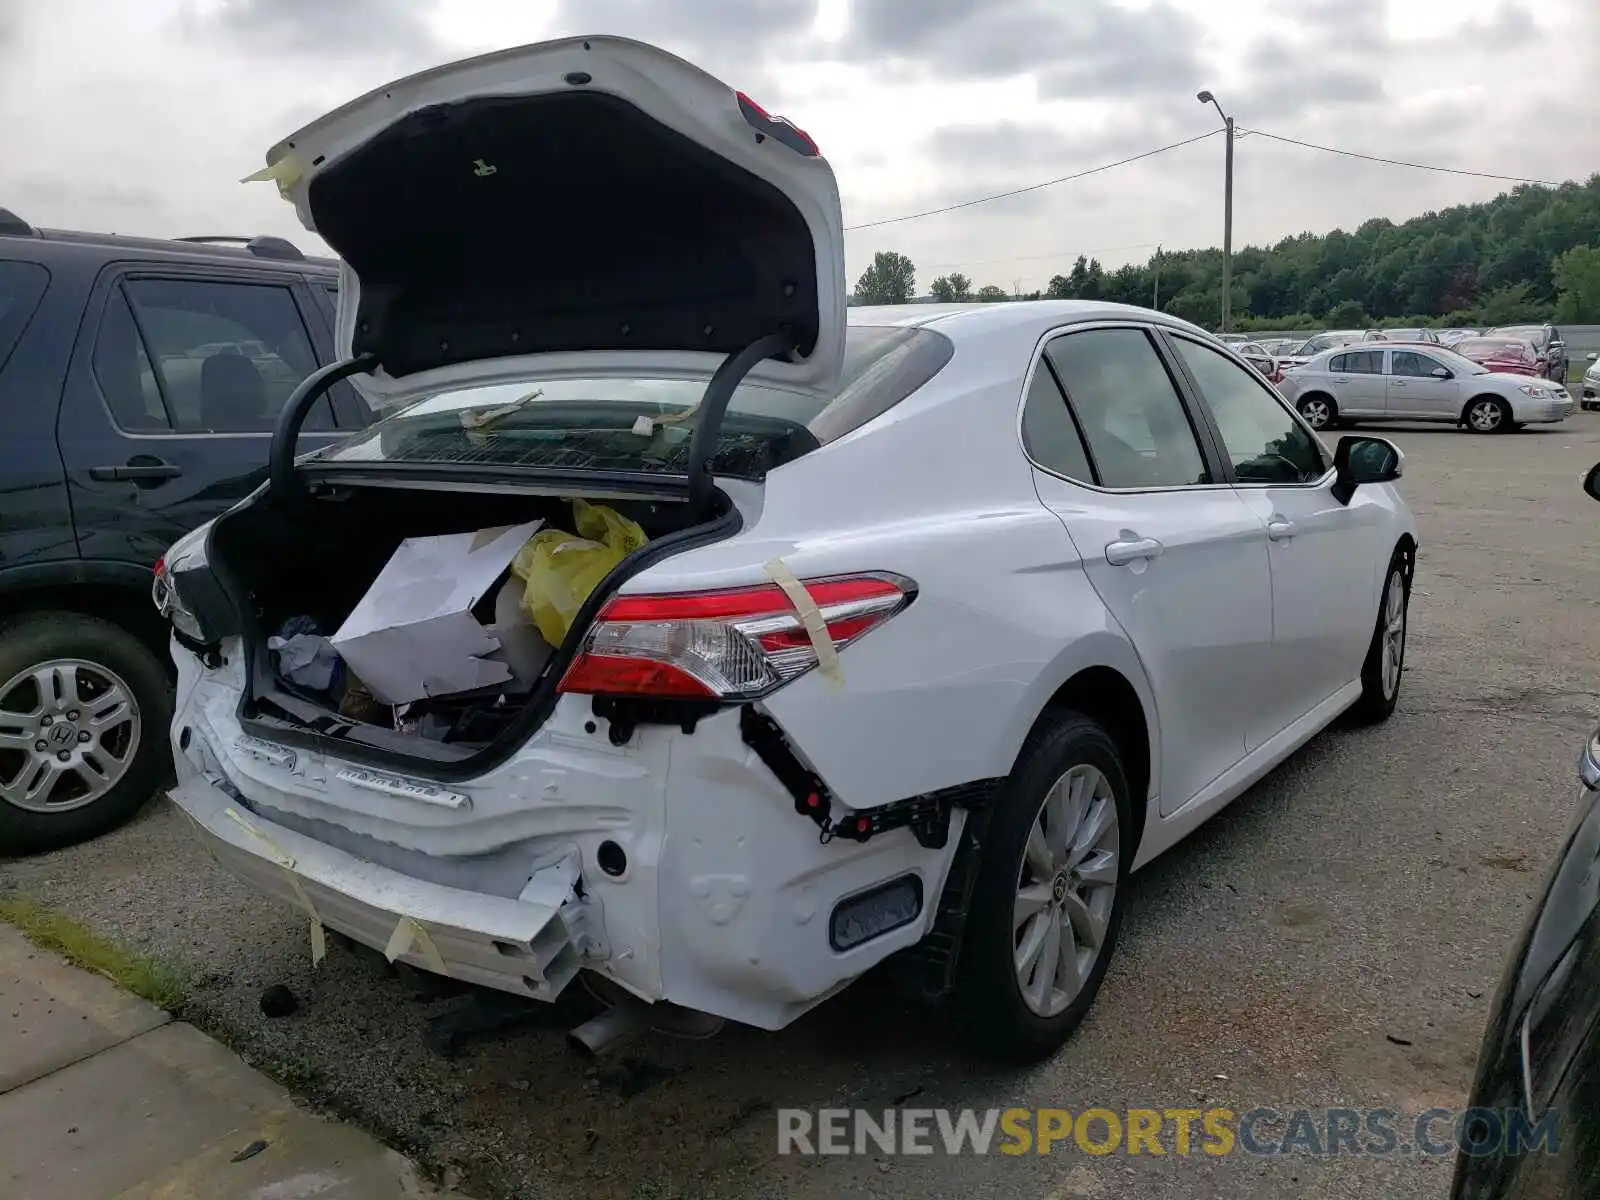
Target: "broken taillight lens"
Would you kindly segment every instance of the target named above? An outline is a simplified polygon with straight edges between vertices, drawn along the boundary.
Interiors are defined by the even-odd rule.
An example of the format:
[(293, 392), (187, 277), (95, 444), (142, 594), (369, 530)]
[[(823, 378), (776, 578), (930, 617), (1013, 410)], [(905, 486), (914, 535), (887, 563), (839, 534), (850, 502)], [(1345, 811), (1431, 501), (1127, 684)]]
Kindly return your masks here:
[[(769, 585), (706, 592), (616, 596), (602, 608), (559, 686), (560, 692), (726, 701), (750, 700), (763, 696), (818, 665), (819, 655), (810, 633), (782, 587)], [(915, 595), (914, 585), (899, 576), (875, 573), (813, 580), (803, 582), (834, 648), (843, 649), (903, 609)]]

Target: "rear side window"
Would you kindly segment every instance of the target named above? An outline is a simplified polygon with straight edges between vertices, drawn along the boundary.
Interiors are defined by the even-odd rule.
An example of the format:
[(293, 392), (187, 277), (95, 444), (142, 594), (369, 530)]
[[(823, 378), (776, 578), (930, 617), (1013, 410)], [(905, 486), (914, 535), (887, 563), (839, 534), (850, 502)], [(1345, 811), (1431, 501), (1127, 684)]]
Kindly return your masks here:
[(1360, 351), (1335, 356), (1329, 360), (1328, 371), (1335, 373), (1364, 374), (1382, 374), (1383, 351)]
[(42, 266), (33, 263), (0, 261), (0, 369), (3, 369), (33, 314), (48, 284), (49, 274)]
[(1045, 351), (1086, 439), (1101, 485), (1111, 488), (1183, 487), (1212, 482), (1195, 433), (1170, 375), (1147, 334), (1139, 329), (1101, 329), (1063, 335), (1050, 342)]

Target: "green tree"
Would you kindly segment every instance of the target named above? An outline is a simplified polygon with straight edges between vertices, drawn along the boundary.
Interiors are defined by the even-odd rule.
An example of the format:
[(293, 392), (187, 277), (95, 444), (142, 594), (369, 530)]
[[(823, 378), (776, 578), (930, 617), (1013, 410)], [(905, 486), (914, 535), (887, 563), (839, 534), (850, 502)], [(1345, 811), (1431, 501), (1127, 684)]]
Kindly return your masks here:
[(1600, 323), (1600, 247), (1586, 246), (1571, 248), (1556, 259), (1553, 274), (1558, 293), (1555, 320), (1563, 324)]
[(971, 298), (972, 286), (969, 278), (960, 272), (955, 272), (935, 279), (930, 286), (931, 294), (942, 302), (951, 303), (968, 302)]
[(856, 282), (854, 296), (859, 304), (898, 304), (910, 302), (915, 293), (915, 267), (907, 256), (895, 251), (877, 251), (872, 263)]
[(980, 302), (988, 303), (1006, 301), (1011, 297), (1002, 287), (990, 284), (979, 289), (975, 297)]
[(1328, 310), (1327, 321), (1330, 326), (1345, 328), (1357, 328), (1366, 326), (1369, 322), (1366, 312), (1358, 301), (1348, 299), (1340, 301)]

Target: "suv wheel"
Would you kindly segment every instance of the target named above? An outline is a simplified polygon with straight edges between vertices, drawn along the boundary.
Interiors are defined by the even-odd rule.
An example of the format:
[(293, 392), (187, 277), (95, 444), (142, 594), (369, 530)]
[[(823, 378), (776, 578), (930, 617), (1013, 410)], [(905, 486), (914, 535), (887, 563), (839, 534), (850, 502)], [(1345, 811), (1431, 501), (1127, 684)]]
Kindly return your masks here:
[(1132, 825), (1128, 781), (1115, 743), (1099, 724), (1076, 711), (1049, 715), (1035, 730), (997, 799), (964, 931), (957, 997), (961, 1024), (983, 1054), (1009, 1062), (1033, 1062), (1057, 1050), (1077, 1027), (1093, 1002), (1113, 952), (1122, 917), (1126, 875), (1132, 852)]
[(25, 616), (0, 626), (0, 855), (35, 852), (79, 843), (119, 826), (140, 809), (159, 783), (164, 769), (170, 702), (167, 674), (151, 651), (133, 635), (106, 621), (78, 614), (53, 613)]

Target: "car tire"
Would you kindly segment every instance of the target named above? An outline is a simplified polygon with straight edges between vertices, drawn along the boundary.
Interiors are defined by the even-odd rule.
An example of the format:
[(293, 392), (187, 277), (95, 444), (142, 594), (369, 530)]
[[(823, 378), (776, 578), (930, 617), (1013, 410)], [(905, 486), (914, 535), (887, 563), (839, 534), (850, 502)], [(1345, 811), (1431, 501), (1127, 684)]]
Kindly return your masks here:
[[(1133, 852), (1133, 818), (1128, 778), (1116, 743), (1099, 723), (1074, 710), (1048, 713), (1033, 730), (1013, 769), (997, 794), (967, 915), (954, 997), (960, 1026), (973, 1049), (987, 1059), (1012, 1064), (1035, 1062), (1056, 1051), (1072, 1034), (1092, 1004), (1113, 954), (1123, 914), (1128, 870)], [(1035, 938), (1037, 949), (1027, 964), (1019, 967), (1019, 950)]]
[(169, 757), (166, 733), (172, 712), (168, 675), (152, 651), (135, 636), (107, 620), (68, 612), (30, 614), (0, 624), (0, 855), (16, 855), (60, 848), (96, 837), (126, 822), (146, 803), (166, 773)]
[(1313, 430), (1321, 432), (1338, 427), (1339, 419), (1336, 402), (1328, 395), (1321, 393), (1312, 393), (1301, 398), (1295, 406), (1302, 417)]
[(1385, 578), (1373, 634), (1361, 673), (1362, 693), (1347, 714), (1352, 725), (1375, 725), (1389, 718), (1396, 708), (1403, 674), (1408, 624), (1411, 571), (1410, 557), (1402, 550), (1397, 550), (1391, 560)]
[(1511, 431), (1513, 423), (1510, 406), (1503, 398), (1491, 396), (1480, 396), (1469, 401), (1463, 411), (1461, 421), (1471, 432), (1482, 434), (1504, 433)]

